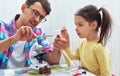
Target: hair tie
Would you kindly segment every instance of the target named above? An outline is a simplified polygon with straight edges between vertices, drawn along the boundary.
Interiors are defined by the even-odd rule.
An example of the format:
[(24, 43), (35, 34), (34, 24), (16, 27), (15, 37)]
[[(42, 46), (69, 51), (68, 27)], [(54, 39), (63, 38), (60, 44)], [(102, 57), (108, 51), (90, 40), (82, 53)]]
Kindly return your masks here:
[(98, 11), (99, 12), (103, 9), (99, 8)]

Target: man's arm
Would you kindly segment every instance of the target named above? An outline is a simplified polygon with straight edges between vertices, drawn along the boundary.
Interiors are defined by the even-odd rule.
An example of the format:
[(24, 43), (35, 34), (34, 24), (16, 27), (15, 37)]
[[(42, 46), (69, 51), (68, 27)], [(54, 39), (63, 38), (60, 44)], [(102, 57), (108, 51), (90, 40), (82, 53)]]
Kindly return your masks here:
[(48, 53), (45, 58), (46, 61), (50, 64), (59, 64), (60, 59), (61, 55), (61, 50), (57, 49), (58, 48), (53, 47), (53, 51), (49, 52)]
[(53, 50), (52, 52), (48, 52), (48, 53), (45, 58), (46, 61), (50, 64), (59, 64), (60, 59), (61, 55), (61, 51), (59, 50)]
[(12, 36), (4, 40), (0, 40), (0, 52), (2, 52), (7, 48), (11, 46), (13, 44), (18, 41), (24, 41), (30, 39), (34, 39), (36, 36), (32, 30), (32, 28), (28, 26), (23, 26), (19, 28), (15, 35)]
[(54, 39), (53, 46), (53, 51), (48, 53), (45, 59), (46, 59), (49, 64), (58, 64), (60, 60), (61, 54), (62, 49), (65, 49), (69, 47), (70, 46), (69, 37), (68, 32), (67, 34), (67, 29), (66, 28), (62, 28), (61, 31), (61, 35), (63, 36), (58, 35), (60, 34), (56, 35), (56, 38)]
[(17, 41), (13, 36), (9, 37), (8, 39), (2, 40), (0, 42), (0, 52), (2, 52), (7, 48), (9, 47)]

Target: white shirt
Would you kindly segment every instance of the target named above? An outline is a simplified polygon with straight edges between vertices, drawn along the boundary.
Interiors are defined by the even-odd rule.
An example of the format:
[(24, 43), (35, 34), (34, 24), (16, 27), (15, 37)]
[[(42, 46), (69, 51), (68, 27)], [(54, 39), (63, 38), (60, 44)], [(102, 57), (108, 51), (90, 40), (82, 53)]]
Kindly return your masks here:
[(18, 41), (15, 45), (12, 55), (9, 59), (9, 60), (8, 64), (6, 68), (15, 68), (24, 67), (26, 62), (26, 57), (24, 49), (25, 41)]

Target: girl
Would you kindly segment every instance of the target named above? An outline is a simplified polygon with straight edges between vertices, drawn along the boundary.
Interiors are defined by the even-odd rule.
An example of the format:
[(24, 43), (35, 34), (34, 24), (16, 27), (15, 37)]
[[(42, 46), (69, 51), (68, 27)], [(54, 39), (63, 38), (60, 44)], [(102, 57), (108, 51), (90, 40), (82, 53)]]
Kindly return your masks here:
[[(81, 64), (83, 68), (93, 73), (98, 76), (111, 76), (111, 56), (109, 51), (105, 46), (109, 37), (111, 33), (111, 29), (112, 21), (109, 14), (106, 9), (102, 7), (99, 9), (97, 9), (97, 7), (93, 5), (88, 5), (84, 7), (83, 8), (78, 10), (75, 14), (75, 21), (76, 29), (75, 29), (77, 34), (80, 38), (84, 38), (80, 45), (76, 50), (74, 54), (71, 53), (70, 48), (70, 42), (68, 33), (66, 29), (62, 29), (61, 32), (61, 38), (60, 35), (57, 36), (54, 42), (54, 45), (59, 49), (64, 49), (64, 50), (72, 60), (77, 60), (77, 59), (81, 61)], [(67, 58), (65, 57), (67, 64), (69, 64), (69, 62)], [(99, 13), (102, 12), (102, 14)]]

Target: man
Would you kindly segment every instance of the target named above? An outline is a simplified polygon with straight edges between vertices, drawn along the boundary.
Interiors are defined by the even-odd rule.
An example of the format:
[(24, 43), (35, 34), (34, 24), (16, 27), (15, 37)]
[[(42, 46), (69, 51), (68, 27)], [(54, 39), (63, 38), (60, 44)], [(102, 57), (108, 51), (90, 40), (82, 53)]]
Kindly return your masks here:
[(27, 1), (23, 4), (22, 5), (21, 9), (22, 13), (21, 14), (17, 14), (13, 20), (11, 22), (7, 23), (0, 21), (0, 67), (1, 69), (6, 68), (15, 68), (29, 66), (32, 64), (30, 60), (29, 55), (30, 50), (34, 43), (35, 43), (33, 39), (36, 38), (37, 41), (39, 45), (40, 45), (45, 48), (43, 48), (42, 53), (44, 55), (39, 55), (42, 57), (40, 57), (41, 59), (39, 60), (45, 60), (50, 64), (57, 64), (59, 62), (60, 56), (60, 52), (61, 51), (57, 50), (54, 46), (52, 50), (52, 47), (48, 42), (46, 38), (38, 36), (36, 35), (41, 35), (41, 36), (45, 35), (42, 29), (40, 28), (36, 28), (37, 25), (41, 22), (46, 21), (46, 16), (49, 15), (49, 14), (51, 10), (49, 2), (46, 0), (25, 0)]

